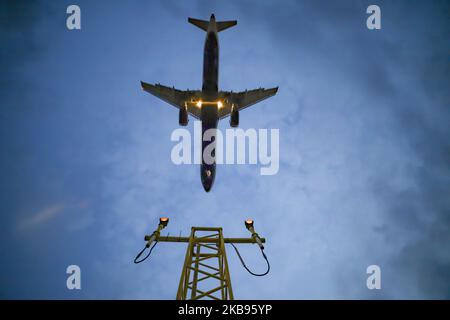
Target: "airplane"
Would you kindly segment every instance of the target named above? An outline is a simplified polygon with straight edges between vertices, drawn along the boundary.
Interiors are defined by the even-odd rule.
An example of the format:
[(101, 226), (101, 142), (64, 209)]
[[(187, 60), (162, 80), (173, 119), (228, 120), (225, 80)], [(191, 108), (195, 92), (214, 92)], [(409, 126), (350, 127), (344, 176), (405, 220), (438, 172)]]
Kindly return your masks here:
[[(230, 123), (231, 127), (237, 127), (239, 123), (239, 111), (249, 106), (275, 95), (278, 91), (278, 87), (266, 89), (262, 88), (238, 92), (218, 91), (219, 54), (218, 33), (236, 25), (238, 21), (216, 21), (214, 13), (212, 14), (209, 21), (201, 20), (192, 18), (188, 18), (188, 22), (207, 32), (204, 47), (203, 79), (202, 90), (179, 90), (172, 87), (164, 86), (158, 83), (154, 85), (141, 81), (141, 85), (143, 90), (157, 97), (179, 109), (179, 124), (185, 127), (188, 123), (188, 114), (202, 122), (202, 137), (208, 129), (217, 130), (218, 121), (230, 115)], [(214, 182), (216, 165), (214, 152), (212, 152), (213, 161), (205, 161), (203, 156), (205, 147), (212, 143), (216, 142), (202, 141), (202, 161), (200, 169), (201, 173), (201, 181), (205, 191), (209, 193)]]

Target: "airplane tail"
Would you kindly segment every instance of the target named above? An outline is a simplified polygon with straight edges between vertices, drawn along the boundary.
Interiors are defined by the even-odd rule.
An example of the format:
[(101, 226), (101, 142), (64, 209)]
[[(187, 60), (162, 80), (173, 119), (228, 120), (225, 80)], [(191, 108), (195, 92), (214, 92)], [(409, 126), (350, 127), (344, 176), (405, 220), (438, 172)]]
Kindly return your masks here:
[[(192, 18), (188, 18), (188, 22), (192, 24), (205, 31), (207, 31), (210, 22), (208, 21), (197, 19)], [(216, 24), (217, 28), (217, 32), (219, 32), (229, 28), (237, 24), (237, 23), (236, 19), (232, 21), (217, 21)]]

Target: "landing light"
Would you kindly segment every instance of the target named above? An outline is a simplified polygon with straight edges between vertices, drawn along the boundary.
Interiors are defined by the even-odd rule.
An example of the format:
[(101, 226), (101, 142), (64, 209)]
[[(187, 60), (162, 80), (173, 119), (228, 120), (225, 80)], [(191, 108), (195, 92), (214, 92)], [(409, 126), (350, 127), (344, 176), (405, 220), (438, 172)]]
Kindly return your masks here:
[(221, 101), (218, 101), (217, 104), (219, 109), (223, 107), (223, 105)]
[(164, 226), (165, 227), (166, 227), (169, 221), (169, 218), (165, 217), (162, 217), (158, 220), (160, 220), (160, 224)]
[(202, 104), (202, 101), (201, 100), (197, 102), (196, 105), (197, 107), (201, 108)]

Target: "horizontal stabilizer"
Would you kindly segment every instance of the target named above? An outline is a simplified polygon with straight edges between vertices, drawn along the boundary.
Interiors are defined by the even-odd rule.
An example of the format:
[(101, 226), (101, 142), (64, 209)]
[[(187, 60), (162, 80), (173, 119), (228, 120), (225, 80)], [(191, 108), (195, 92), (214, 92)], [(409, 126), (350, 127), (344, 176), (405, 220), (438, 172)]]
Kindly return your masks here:
[(216, 22), (217, 28), (217, 32), (219, 32), (229, 28), (236, 25), (237, 23), (237, 21), (235, 20), (231, 21), (222, 21)]
[(216, 23), (215, 20), (208, 21), (192, 18), (188, 18), (188, 22), (207, 32), (210, 23), (214, 23), (215, 21), (216, 27), (218, 32), (222, 31), (236, 25), (237, 21), (236, 20), (228, 21), (217, 21)]
[(188, 22), (192, 24), (205, 31), (209, 30), (208, 29), (209, 22), (204, 20), (196, 19), (192, 18), (188, 18)]

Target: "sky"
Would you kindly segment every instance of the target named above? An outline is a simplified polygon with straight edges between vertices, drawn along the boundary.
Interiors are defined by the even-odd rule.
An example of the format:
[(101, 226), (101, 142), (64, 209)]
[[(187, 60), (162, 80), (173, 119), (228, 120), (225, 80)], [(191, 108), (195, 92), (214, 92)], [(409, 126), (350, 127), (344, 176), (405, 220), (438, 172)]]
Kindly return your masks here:
[[(159, 243), (148, 260), (136, 266), (132, 261), (144, 244), (143, 236), (155, 230), (160, 216), (171, 217), (163, 235), (189, 235), (192, 226), (222, 226), (226, 237), (249, 237), (242, 221), (253, 217), (256, 231), (267, 240), (265, 251), (271, 263), (271, 272), (265, 277), (252, 277), (243, 269), (231, 246), (227, 250), (234, 295), (239, 299), (450, 299), (450, 85), (449, 1), (179, 1), (0, 1), (0, 145), (0, 299), (175, 299), (186, 247), (179, 243)], [(212, 192), (203, 191), (198, 165), (174, 165), (171, 160), (171, 132), (179, 127), (177, 110), (141, 90), (139, 80), (184, 89), (201, 89), (204, 32), (187, 22), (187, 16), (207, 20), (213, 12), (218, 20), (238, 20), (238, 25), (219, 34), (220, 54), (219, 89), (232, 91), (279, 86), (277, 95), (240, 113), (240, 128), (280, 129), (280, 168), (276, 175), (260, 176), (260, 165), (219, 165)], [(264, 272), (265, 264), (255, 244), (238, 246), (248, 265), (256, 272)], [(76, 3), (81, 9), (81, 30), (66, 29), (66, 7)], [(75, 264), (81, 268), (81, 290), (66, 289), (66, 267)], [(381, 9), (381, 30), (370, 30), (366, 27), (367, 7), (376, 3)], [(381, 290), (368, 290), (366, 267), (377, 264), (381, 270)], [(227, 118), (219, 123), (220, 130), (230, 127)], [(193, 118), (186, 129), (193, 131)]]

